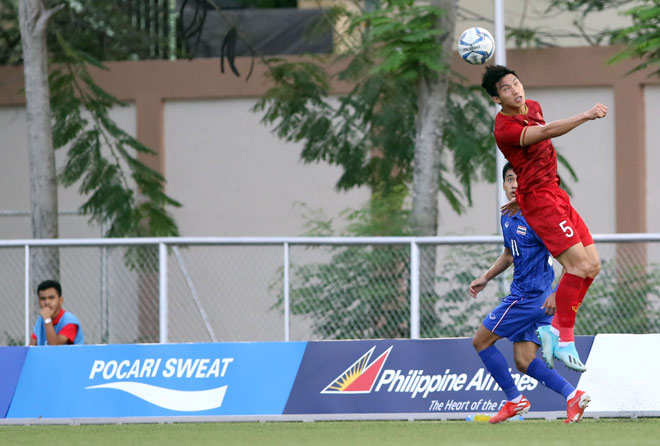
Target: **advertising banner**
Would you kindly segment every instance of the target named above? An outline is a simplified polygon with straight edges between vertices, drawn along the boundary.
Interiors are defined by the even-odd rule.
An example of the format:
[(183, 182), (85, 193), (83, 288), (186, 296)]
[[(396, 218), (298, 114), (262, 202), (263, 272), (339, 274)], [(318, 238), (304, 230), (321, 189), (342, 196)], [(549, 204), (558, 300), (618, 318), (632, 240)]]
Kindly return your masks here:
[(227, 415), (282, 414), (306, 346), (305, 342), (276, 343), (242, 343), (66, 346), (31, 347), (28, 353), (7, 418), (42, 418), (129, 417), (199, 415)]
[(4, 346), (0, 348), (0, 418), (4, 418), (10, 405), (28, 351), (28, 347), (8, 346)]
[[(506, 401), (505, 395), (487, 372), (471, 344), (471, 338), (430, 340), (390, 340), (309, 342), (283, 414), (360, 413), (432, 413), (497, 412)], [(566, 400), (528, 376), (517, 371), (513, 362), (512, 343), (502, 339), (497, 345), (511, 366), (514, 379), (519, 390), (531, 401), (531, 411), (565, 411)], [(577, 336), (576, 345), (582, 360), (586, 362), (594, 337)], [(573, 385), (577, 385), (580, 374), (569, 370), (556, 360), (556, 370)]]

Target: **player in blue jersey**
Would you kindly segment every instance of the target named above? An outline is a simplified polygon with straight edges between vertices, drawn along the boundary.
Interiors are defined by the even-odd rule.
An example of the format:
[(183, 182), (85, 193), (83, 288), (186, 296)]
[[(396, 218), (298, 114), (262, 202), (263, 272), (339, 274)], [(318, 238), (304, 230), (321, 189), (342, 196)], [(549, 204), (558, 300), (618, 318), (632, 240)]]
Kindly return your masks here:
[[(505, 337), (513, 342), (514, 359), (518, 370), (530, 376), (567, 399), (567, 423), (580, 421), (591, 398), (584, 392), (577, 390), (554, 370), (548, 368), (544, 361), (536, 357), (540, 345), (536, 333), (537, 328), (551, 324), (556, 307), (553, 287), (554, 275), (551, 255), (541, 240), (528, 225), (523, 216), (519, 212), (512, 216), (502, 215), (501, 221), (505, 250), (486, 273), (471, 282), (468, 290), (473, 298), (494, 278), (504, 271), (513, 263), (514, 273), (509, 295), (503, 298), (500, 304), (487, 315), (473, 337), (473, 345), (488, 371), (505, 393), (508, 401), (496, 415), (490, 418), (489, 423), (498, 423), (527, 412), (531, 404), (518, 390), (511, 375), (505, 358), (495, 345), (496, 341)], [(508, 162), (502, 172), (505, 193), (509, 201), (513, 199), (517, 185), (516, 175)]]

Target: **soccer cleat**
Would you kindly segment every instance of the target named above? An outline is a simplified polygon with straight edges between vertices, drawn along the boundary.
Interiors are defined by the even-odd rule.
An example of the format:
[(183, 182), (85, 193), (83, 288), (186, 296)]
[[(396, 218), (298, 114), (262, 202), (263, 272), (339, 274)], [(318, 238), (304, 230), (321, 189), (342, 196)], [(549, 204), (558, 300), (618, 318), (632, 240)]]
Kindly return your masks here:
[(491, 417), (488, 421), (492, 424), (500, 423), (518, 415), (522, 415), (528, 413), (530, 406), (529, 402), (523, 395), (521, 399), (517, 404), (511, 401), (507, 401), (503, 408), (495, 415)]
[(583, 416), (584, 412), (591, 400), (590, 396), (586, 393), (584, 391), (578, 390), (575, 396), (568, 401), (567, 410), (567, 418), (563, 423), (575, 423), (581, 421)]
[(554, 366), (554, 360), (553, 355), (558, 343), (558, 336), (552, 333), (549, 325), (539, 327), (536, 331), (537, 337), (541, 343), (542, 351), (542, 356), (548, 368), (552, 369)]
[(554, 351), (554, 357), (558, 359), (564, 363), (566, 367), (570, 369), (578, 372), (582, 372), (586, 371), (586, 366), (582, 363), (576, 350), (574, 342), (570, 342), (567, 346), (563, 347), (557, 346)]

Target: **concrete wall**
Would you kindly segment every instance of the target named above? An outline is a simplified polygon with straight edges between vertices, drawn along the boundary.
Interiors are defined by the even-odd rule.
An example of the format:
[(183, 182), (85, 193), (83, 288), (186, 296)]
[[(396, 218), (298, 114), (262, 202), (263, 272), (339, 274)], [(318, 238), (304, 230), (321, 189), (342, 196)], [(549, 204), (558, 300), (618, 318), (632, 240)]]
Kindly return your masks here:
[(658, 172), (660, 168), (660, 118), (660, 86), (655, 85), (646, 87), (644, 96), (645, 100), (643, 105), (646, 119), (645, 127), (646, 157), (646, 167), (647, 189), (646, 199), (647, 213), (647, 227), (649, 232), (660, 233), (660, 176)]
[(295, 203), (303, 203), (313, 209), (323, 209), (328, 216), (335, 216), (346, 207), (358, 207), (369, 198), (366, 189), (336, 193), (334, 186), (341, 173), (340, 169), (326, 164), (303, 164), (298, 158), (303, 145), (280, 140), (271, 133), (271, 129), (260, 124), (261, 115), (250, 111), (257, 100), (250, 98), (166, 101), (164, 108), (164, 121), (166, 164), (165, 174), (168, 181), (168, 192), (185, 205), (174, 212), (182, 234), (192, 236), (265, 236), (302, 235), (304, 209)]
[[(580, 31), (573, 23), (577, 19), (581, 19), (581, 12), (557, 11), (548, 11), (552, 0), (502, 0), (506, 26), (525, 28), (537, 31), (543, 38), (544, 43), (555, 46), (568, 47), (584, 46), (590, 44), (583, 36)], [(494, 1), (490, 0), (458, 0), (457, 37), (463, 29), (475, 26), (481, 26), (493, 31)], [(585, 18), (584, 27), (586, 32), (591, 33), (607, 29), (621, 28), (629, 24), (629, 18), (620, 12), (630, 9), (631, 5), (625, 5), (618, 8), (601, 12), (593, 11)], [(509, 48), (515, 48), (515, 42), (507, 42)]]
[[(299, 159), (301, 144), (282, 142), (259, 122), (262, 117), (249, 109), (266, 89), (265, 67), (258, 64), (250, 81), (227, 74), (221, 76), (213, 59), (189, 61), (120, 62), (108, 64), (110, 71), (95, 73), (101, 84), (132, 105), (112, 113), (122, 126), (157, 151), (157, 156), (140, 157), (167, 177), (167, 192), (185, 205), (173, 211), (184, 236), (300, 235), (304, 230), (303, 209), (293, 206), (300, 201), (315, 209), (322, 208), (327, 216), (336, 218), (342, 209), (359, 206), (369, 198), (365, 189), (339, 193), (333, 189), (341, 171), (325, 164), (303, 165)], [(658, 78), (643, 74), (626, 75), (631, 62), (609, 66), (605, 63), (618, 49), (601, 47), (508, 51), (509, 65), (518, 71), (530, 98), (541, 101), (547, 121), (583, 112), (599, 100), (609, 106), (608, 118), (586, 124), (554, 142), (578, 173), (579, 182), (574, 184), (563, 174), (572, 187), (574, 203), (594, 233), (633, 232), (660, 231), (660, 189), (651, 169), (658, 164), (658, 130), (654, 123), (660, 108)], [(29, 210), (25, 117), (22, 106), (20, 70), (0, 67), (0, 129), (4, 137), (0, 143), (0, 200), (4, 209)], [(438, 233), (494, 233), (497, 229), (495, 197), (497, 185), (476, 184), (473, 207), (461, 216), (455, 215), (443, 198), (439, 199), (441, 212)], [(471, 66), (455, 58), (454, 68), (474, 84), (479, 82), (483, 68)], [(74, 188), (60, 192), (60, 209), (73, 209), (81, 202)], [(20, 233), (3, 232), (3, 237), (26, 237), (24, 224)], [(336, 93), (346, 92), (349, 86), (338, 83), (332, 85)], [(250, 60), (240, 59), (238, 68), (244, 72)], [(63, 151), (57, 155), (62, 166)], [(71, 238), (78, 234), (62, 232)]]
[[(0, 144), (0, 211), (30, 211), (29, 162), (28, 164), (26, 111), (23, 105), (3, 105), (0, 99), (0, 133), (2, 137)], [(99, 228), (87, 224), (87, 218), (70, 215), (61, 217), (59, 230), (61, 238), (90, 237), (98, 237), (101, 233)], [(0, 238), (31, 238), (30, 215), (0, 216)], [(126, 107), (113, 109), (110, 114), (112, 119), (129, 134), (136, 136), (136, 107), (129, 103)], [(68, 188), (58, 187), (58, 206), (61, 211), (75, 211), (85, 201), (78, 191), (78, 184)], [(56, 151), (56, 163), (58, 171), (64, 167), (66, 160), (66, 147)]]

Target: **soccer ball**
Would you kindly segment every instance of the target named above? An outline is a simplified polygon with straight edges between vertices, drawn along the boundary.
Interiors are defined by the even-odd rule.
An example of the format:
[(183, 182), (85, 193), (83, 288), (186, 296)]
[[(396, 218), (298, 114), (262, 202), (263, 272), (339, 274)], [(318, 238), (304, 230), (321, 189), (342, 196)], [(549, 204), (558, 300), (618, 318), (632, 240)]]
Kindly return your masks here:
[(473, 27), (464, 31), (461, 35), (458, 41), (458, 52), (463, 60), (471, 64), (483, 64), (489, 60), (494, 54), (495, 46), (493, 36), (486, 29), (478, 27)]

